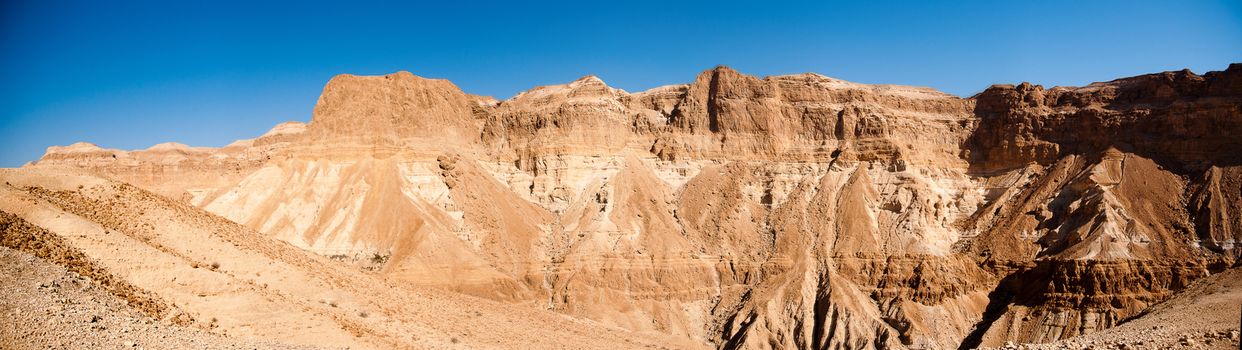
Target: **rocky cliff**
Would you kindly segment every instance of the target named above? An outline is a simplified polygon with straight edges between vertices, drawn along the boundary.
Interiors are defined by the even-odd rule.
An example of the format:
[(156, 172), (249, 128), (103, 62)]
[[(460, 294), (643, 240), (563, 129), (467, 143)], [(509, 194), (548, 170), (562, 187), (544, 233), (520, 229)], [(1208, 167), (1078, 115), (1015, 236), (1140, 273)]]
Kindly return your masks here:
[(1242, 64), (1199, 76), (1188, 71), (1153, 74), (1078, 87), (995, 86), (967, 99), (924, 88), (857, 84), (812, 74), (757, 78), (721, 66), (699, 74), (692, 82), (634, 93), (612, 88), (593, 75), (562, 85), (539, 87), (502, 102), (467, 94), (445, 80), (424, 79), (405, 72), (380, 77), (338, 76), (328, 83), (309, 124), (286, 124), (259, 138), (218, 149), (161, 146), (129, 152), (79, 145), (53, 149), (32, 167), (76, 166), (182, 200), (307, 250), (345, 260), (413, 284), (429, 285), (597, 321), (635, 331), (668, 334), (721, 348), (951, 348), (1054, 341), (1111, 327), (1166, 299), (1195, 280), (1234, 265), (1242, 246), (1242, 105)]

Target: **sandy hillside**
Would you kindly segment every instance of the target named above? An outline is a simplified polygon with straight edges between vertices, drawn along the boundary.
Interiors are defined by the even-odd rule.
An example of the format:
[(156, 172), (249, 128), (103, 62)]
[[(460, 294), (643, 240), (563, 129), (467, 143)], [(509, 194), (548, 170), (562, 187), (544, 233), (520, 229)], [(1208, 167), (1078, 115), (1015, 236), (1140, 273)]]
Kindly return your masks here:
[(130, 306), (127, 300), (110, 293), (97, 281), (27, 253), (0, 246), (0, 336), (6, 349), (104, 349), (127, 348), (158, 349), (320, 349), (314, 346), (296, 346), (265, 341), (230, 338), (196, 328), (161, 322)]
[[(295, 248), (208, 213), (124, 184), (64, 171), (3, 170), (0, 174), (0, 224), (4, 246), (40, 257), (37, 261), (11, 253), (5, 269), (16, 271), (6, 279), (6, 298), (23, 300), (6, 309), (5, 315), (21, 325), (6, 328), (6, 344), (60, 344), (59, 335), (94, 334), (79, 341), (105, 346), (115, 345), (114, 335), (136, 334), (132, 341), (156, 347), (176, 348), (180, 342), (202, 339), (223, 346), (276, 342), (298, 346), (369, 348), (666, 348), (669, 342), (552, 313), (521, 308), (448, 292), (402, 284)], [(166, 341), (151, 338), (180, 328), (193, 328), (178, 340)], [(80, 319), (101, 316), (107, 332), (94, 330)], [(28, 268), (50, 269), (51, 275), (32, 276)], [(54, 263), (77, 274), (48, 267), (44, 261)], [(105, 310), (116, 314), (85, 315)], [(38, 316), (29, 312), (49, 312)]]

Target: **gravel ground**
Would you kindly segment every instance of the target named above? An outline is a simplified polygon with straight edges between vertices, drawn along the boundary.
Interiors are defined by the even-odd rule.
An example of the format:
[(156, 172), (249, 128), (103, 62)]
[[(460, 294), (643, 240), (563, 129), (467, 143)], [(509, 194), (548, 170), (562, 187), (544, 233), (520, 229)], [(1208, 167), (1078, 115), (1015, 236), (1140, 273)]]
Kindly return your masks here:
[(23, 252), (0, 247), (0, 349), (307, 349), (302, 347), (269, 342), (230, 338), (199, 329), (183, 327), (149, 317), (129, 306), (126, 301), (109, 293), (93, 280)]

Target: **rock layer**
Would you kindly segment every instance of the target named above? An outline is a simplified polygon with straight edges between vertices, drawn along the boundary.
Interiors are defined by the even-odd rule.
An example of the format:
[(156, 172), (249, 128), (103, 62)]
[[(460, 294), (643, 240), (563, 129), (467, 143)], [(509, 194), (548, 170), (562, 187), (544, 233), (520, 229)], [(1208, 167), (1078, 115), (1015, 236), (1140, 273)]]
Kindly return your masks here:
[(302, 248), (364, 265), (394, 278), (594, 320), (638, 332), (662, 333), (721, 348), (947, 348), (1054, 341), (1111, 327), (1170, 297), (1193, 281), (1235, 264), (1242, 235), (1242, 138), (1242, 64), (1199, 76), (1187, 71), (1146, 75), (1076, 88), (999, 85), (966, 99), (924, 88), (856, 84), (813, 74), (756, 78), (722, 67), (703, 72), (691, 83), (628, 94), (591, 75), (564, 85), (540, 87), (501, 102), (466, 94), (447, 81), (421, 78), (405, 72), (381, 77), (337, 76), (327, 85), (309, 125), (287, 124), (258, 139), (215, 150), (165, 146), (125, 153), (83, 145), (52, 149), (32, 167), (75, 166), (172, 196)]

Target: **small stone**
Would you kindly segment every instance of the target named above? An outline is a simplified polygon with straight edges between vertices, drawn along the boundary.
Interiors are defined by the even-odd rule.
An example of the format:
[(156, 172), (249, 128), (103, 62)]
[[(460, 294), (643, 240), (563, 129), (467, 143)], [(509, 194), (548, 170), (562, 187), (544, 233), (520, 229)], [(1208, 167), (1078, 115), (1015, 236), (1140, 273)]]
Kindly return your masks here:
[(137, 345), (137, 343), (133, 341), (127, 340), (123, 342), (123, 346), (128, 348), (129, 347), (136, 347)]
[(1196, 345), (1196, 341), (1188, 336), (1182, 336), (1180, 339), (1181, 345), (1186, 346), (1194, 346)]

